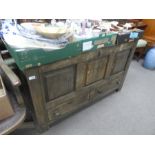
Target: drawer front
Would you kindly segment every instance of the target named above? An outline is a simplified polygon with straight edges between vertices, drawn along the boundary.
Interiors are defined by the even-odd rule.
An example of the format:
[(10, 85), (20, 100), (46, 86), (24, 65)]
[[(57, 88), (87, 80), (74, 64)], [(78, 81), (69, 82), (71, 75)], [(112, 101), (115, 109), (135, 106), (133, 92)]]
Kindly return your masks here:
[(74, 100), (67, 100), (69, 101), (64, 101), (64, 103), (54, 109), (48, 110), (48, 112), (49, 120), (52, 121), (57, 119), (69, 113), (75, 109), (76, 107), (74, 103)]
[(109, 82), (106, 84), (104, 84), (98, 87), (97, 87), (96, 91), (97, 89), (97, 93), (103, 93), (107, 91), (108, 90), (115, 88), (119, 86), (121, 80), (120, 79), (116, 79), (114, 80), (113, 80)]
[(56, 120), (76, 110), (83, 106), (87, 103), (89, 102), (89, 94), (90, 90), (88, 89), (86, 89), (79, 92), (76, 92), (75, 97), (73, 94), (73, 97), (68, 99), (67, 98), (63, 100), (60, 100), (54, 103), (53, 101), (53, 106), (51, 102), (51, 106), (48, 106), (48, 113), (49, 119), (51, 122)]
[(96, 92), (94, 97), (93, 100), (97, 99), (99, 96), (101, 98), (103, 96), (111, 92), (112, 92), (118, 88), (119, 88), (120, 85), (122, 81), (123, 75), (123, 74), (118, 75), (120, 74), (116, 75), (118, 76), (114, 76), (117, 78), (111, 78), (108, 82), (101, 84), (97, 86), (96, 86), (95, 90), (96, 88)]

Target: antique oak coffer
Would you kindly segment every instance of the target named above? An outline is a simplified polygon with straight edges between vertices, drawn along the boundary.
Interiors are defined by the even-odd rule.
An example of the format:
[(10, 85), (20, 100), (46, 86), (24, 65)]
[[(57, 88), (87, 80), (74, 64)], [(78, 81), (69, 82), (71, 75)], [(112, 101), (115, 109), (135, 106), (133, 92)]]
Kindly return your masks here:
[(43, 130), (47, 129), (50, 125), (80, 109), (93, 103), (97, 100), (101, 99), (106, 95), (117, 90), (120, 90), (122, 86), (128, 69), (137, 44), (137, 40), (126, 43), (123, 43), (119, 45), (98, 48), (94, 50), (83, 52), (75, 56), (50, 63), (33, 67), (28, 68), (23, 70), (22, 73), (25, 77), (21, 80), (25, 79), (29, 90), (32, 101), (30, 108), (34, 117), (35, 122), (39, 130)]

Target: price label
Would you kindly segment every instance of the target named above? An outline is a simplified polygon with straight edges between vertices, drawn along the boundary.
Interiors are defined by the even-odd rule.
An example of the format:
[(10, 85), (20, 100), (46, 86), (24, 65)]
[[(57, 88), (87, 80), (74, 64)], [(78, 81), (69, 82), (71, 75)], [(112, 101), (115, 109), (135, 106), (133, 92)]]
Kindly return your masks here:
[(29, 77), (30, 82), (31, 80), (35, 80), (36, 78), (36, 76), (34, 75), (32, 76)]
[(92, 41), (87, 41), (89, 42), (84, 42), (83, 45), (83, 51), (86, 51), (92, 49), (93, 47)]
[(138, 38), (138, 32), (131, 32), (130, 34), (130, 38), (133, 39)]

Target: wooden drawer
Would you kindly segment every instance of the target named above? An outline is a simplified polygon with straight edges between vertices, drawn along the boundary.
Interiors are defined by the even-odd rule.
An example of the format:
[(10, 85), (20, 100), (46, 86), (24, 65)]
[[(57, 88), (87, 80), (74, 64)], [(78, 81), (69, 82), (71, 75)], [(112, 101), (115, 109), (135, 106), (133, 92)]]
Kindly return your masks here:
[(66, 97), (66, 99), (63, 99), (55, 101), (49, 105), (48, 106), (48, 115), (50, 122), (52, 122), (72, 112), (78, 109), (84, 105), (89, 102), (89, 94), (90, 90), (88, 89), (84, 89), (84, 90), (78, 92), (77, 91), (75, 96), (75, 94), (70, 98)]
[(101, 84), (97, 86), (96, 86), (95, 90), (96, 90), (95, 94), (94, 99), (98, 98), (98, 96), (101, 96), (102, 97), (107, 94), (111, 92), (112, 92), (118, 88), (119, 88), (120, 85), (122, 80), (123, 76), (121, 73), (120, 75), (116, 76), (118, 78), (111, 78), (108, 82)]
[(99, 93), (103, 93), (112, 88), (114, 88), (118, 87), (120, 83), (120, 79), (116, 79), (114, 80), (113, 80), (108, 83), (102, 85), (96, 88), (98, 94)]
[(76, 107), (74, 102), (74, 98), (73, 100), (70, 100), (64, 101), (64, 103), (57, 107), (53, 109), (49, 109), (48, 112), (49, 120), (52, 121), (53, 121), (69, 113), (75, 109)]

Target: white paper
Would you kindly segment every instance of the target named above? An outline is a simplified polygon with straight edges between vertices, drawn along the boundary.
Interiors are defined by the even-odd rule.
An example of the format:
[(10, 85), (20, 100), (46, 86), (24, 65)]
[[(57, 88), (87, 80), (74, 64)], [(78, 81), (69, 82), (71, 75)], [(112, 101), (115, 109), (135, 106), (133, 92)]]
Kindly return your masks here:
[(92, 41), (87, 41), (89, 42), (84, 42), (83, 45), (83, 51), (86, 51), (92, 49), (93, 45), (92, 46)]

